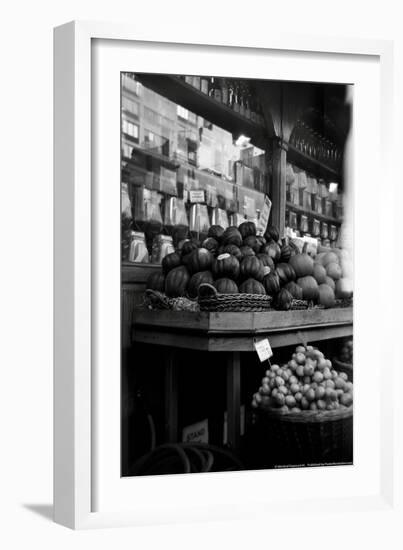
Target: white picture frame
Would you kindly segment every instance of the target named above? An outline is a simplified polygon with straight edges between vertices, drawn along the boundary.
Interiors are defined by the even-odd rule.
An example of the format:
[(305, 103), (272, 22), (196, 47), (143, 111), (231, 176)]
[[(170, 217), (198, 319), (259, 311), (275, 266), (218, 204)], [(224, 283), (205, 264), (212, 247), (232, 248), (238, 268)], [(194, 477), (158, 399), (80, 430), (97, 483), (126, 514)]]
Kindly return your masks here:
[[(355, 151), (360, 175), (367, 178), (369, 191), (375, 190), (375, 175), (382, 164), (384, 180), (392, 181), (393, 44), (387, 41), (295, 36), (271, 33), (268, 37), (257, 37), (253, 43), (240, 37), (233, 41), (204, 33), (200, 36), (155, 35), (145, 27), (138, 29), (130, 25), (86, 22), (72, 22), (55, 29), (54, 43), (55, 185), (55, 271), (54, 464), (54, 521), (72, 528), (84, 528), (225, 518), (250, 517), (275, 513), (279, 503), (272, 472), (245, 472), (197, 476), (169, 476), (126, 480), (133, 498), (131, 504), (109, 475), (116, 464), (116, 424), (106, 420), (102, 404), (107, 399), (116, 421), (118, 380), (103, 375), (97, 338), (107, 330), (102, 324), (106, 311), (113, 316), (119, 313), (119, 304), (100, 300), (101, 291), (106, 282), (116, 283), (117, 264), (114, 271), (105, 270), (106, 281), (95, 277), (106, 256), (100, 259), (99, 238), (112, 256), (117, 247), (99, 225), (99, 218), (104, 216), (111, 196), (99, 194), (94, 187), (94, 178), (99, 177), (99, 167), (94, 159), (95, 148), (108, 145), (103, 140), (105, 127), (100, 124), (95, 138), (92, 125), (97, 121), (98, 107), (93, 97), (99, 64), (116, 63), (114, 55), (102, 57), (102, 47), (107, 43), (126, 51), (130, 44), (153, 48), (169, 47), (171, 65), (184, 74), (190, 67), (186, 52), (198, 52), (192, 63), (196, 66), (212, 62), (212, 56), (237, 54), (243, 56), (282, 55), (281, 65), (289, 65), (297, 80), (303, 78), (293, 57), (305, 58), (317, 66), (318, 78), (326, 78), (330, 65), (341, 65), (358, 56), (364, 64), (374, 62), (377, 68), (362, 78), (369, 90), (372, 77), (379, 108), (374, 107), (374, 128), (379, 129), (380, 143), (365, 136), (361, 119), (356, 130), (373, 154), (373, 173), (363, 165), (364, 151)], [(394, 475), (393, 426), (389, 419), (395, 414), (386, 384), (377, 384), (378, 367), (374, 366), (374, 375), (366, 393), (360, 390), (360, 368), (356, 378), (358, 410), (355, 417), (364, 419), (366, 407), (375, 396), (378, 407), (372, 422), (381, 429), (375, 438), (377, 457), (360, 472), (359, 467), (274, 472), (283, 484), (293, 481), (299, 484), (299, 490), (286, 493), (283, 503), (295, 514), (313, 479), (319, 488), (309, 494), (309, 504), (314, 511), (325, 504), (330, 509), (378, 510), (393, 506)], [(391, 283), (391, 275), (379, 269), (380, 260), (393, 252), (393, 245), (386, 238), (391, 221), (394, 190), (391, 186), (384, 189), (384, 199), (380, 205), (374, 197), (365, 197), (370, 212), (359, 211), (360, 226), (371, 223), (371, 207), (379, 212), (379, 225), (375, 224), (374, 241), (382, 244), (375, 253), (378, 265), (373, 272), (378, 278), (374, 299), (380, 334), (387, 335), (392, 329), (388, 321), (389, 309), (385, 291)], [(365, 293), (362, 289), (362, 310), (360, 314), (360, 291), (357, 300), (360, 325), (357, 329), (363, 343), (366, 337), (373, 342), (374, 330), (365, 319)], [(384, 352), (383, 378), (392, 379), (396, 359), (392, 349)], [(270, 482), (274, 496), (266, 494), (252, 495), (250, 487)], [(354, 349), (360, 365), (371, 360), (371, 355), (362, 346)], [(164, 497), (158, 507), (147, 496), (159, 487)], [(143, 63), (156, 73), (159, 61), (150, 54)], [(374, 342), (372, 363), (381, 361), (381, 348)], [(327, 478), (332, 478), (334, 490), (327, 496), (322, 489)], [(358, 256), (356, 277), (360, 277), (367, 263)], [(370, 439), (362, 442), (363, 453), (370, 450)], [(104, 353), (116, 359), (110, 347)], [(373, 485), (365, 487), (372, 475)], [(215, 490), (217, 498), (212, 501), (211, 495)], [(364, 240), (355, 234), (358, 244)], [(103, 124), (111, 124), (108, 116)], [(111, 135), (116, 136), (115, 123)], [(127, 65), (117, 70), (129, 70)], [(343, 478), (350, 489), (342, 485)], [(178, 52), (185, 53), (182, 61)], [(370, 250), (361, 250), (362, 256)]]

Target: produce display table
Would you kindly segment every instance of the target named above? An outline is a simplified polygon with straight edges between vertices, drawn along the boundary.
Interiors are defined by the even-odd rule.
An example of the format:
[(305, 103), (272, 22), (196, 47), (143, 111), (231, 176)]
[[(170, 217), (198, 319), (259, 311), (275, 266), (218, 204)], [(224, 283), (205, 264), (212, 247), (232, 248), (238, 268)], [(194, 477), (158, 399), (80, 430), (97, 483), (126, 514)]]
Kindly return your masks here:
[(350, 306), (346, 308), (259, 312), (230, 312), (226, 313), (153, 310), (135, 310), (133, 314), (132, 342), (166, 346), (167, 352), (164, 357), (166, 370), (165, 395), (165, 429), (167, 441), (176, 441), (178, 436), (177, 415), (178, 408), (177, 373), (175, 362), (175, 348), (204, 351), (221, 352), (226, 353), (227, 383), (228, 443), (234, 451), (239, 450), (240, 433), (240, 352), (254, 351), (253, 338), (268, 338), (272, 348), (294, 345), (306, 341), (316, 341), (351, 336), (353, 325), (353, 312)]

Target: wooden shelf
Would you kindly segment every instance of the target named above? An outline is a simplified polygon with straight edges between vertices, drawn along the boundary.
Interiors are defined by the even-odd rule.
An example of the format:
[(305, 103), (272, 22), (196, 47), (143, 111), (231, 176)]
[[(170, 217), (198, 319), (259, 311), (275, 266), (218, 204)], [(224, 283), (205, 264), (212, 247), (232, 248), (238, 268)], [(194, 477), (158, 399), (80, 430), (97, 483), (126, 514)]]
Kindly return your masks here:
[(352, 335), (353, 321), (353, 312), (351, 307), (347, 308), (320, 309), (289, 311), (277, 311), (249, 313), (242, 312), (226, 313), (156, 311), (140, 310), (134, 311), (132, 337), (133, 341), (158, 345), (209, 351), (254, 351), (253, 339), (255, 336), (268, 337), (272, 347), (280, 347), (297, 344), (305, 339), (310, 342), (343, 337)]
[(232, 133), (236, 138), (243, 134), (251, 139), (252, 144), (262, 149), (266, 149), (268, 144), (265, 128), (257, 124), (236, 112), (226, 105), (215, 100), (209, 96), (176, 76), (163, 74), (157, 75), (136, 73), (136, 78), (144, 85), (157, 93), (182, 106), (192, 112), (204, 118), (210, 122)]
[(314, 175), (317, 177), (321, 177), (328, 181), (335, 181), (341, 184), (341, 175), (339, 171), (329, 166), (300, 151), (292, 145), (288, 143), (287, 160), (292, 163)]
[(302, 207), (294, 204), (290, 202), (286, 202), (286, 208), (290, 209), (301, 214), (302, 214), (319, 219), (321, 221), (328, 222), (334, 224), (340, 225), (342, 222), (342, 220), (329, 216), (324, 215), (308, 209)]
[(139, 284), (145, 284), (148, 278), (151, 274), (161, 270), (161, 264), (141, 263), (134, 263), (124, 261), (121, 265), (121, 280), (122, 284), (134, 283)]

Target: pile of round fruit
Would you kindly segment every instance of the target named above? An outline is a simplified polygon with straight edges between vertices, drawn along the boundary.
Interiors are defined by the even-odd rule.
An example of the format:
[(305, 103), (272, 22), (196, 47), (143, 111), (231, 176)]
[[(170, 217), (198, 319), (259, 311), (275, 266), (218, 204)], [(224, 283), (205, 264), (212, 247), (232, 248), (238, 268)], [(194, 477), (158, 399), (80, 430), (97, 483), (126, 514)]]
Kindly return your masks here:
[(331, 361), (325, 358), (324, 354), (311, 346), (300, 346), (296, 347), (291, 359), (288, 363), (282, 366), (274, 364), (267, 371), (258, 392), (254, 394), (251, 407), (269, 410), (276, 409), (283, 412), (318, 411), (327, 411), (342, 408), (349, 408), (353, 402), (353, 385), (346, 374), (333, 369)]
[(237, 227), (231, 226), (224, 230), (221, 226), (215, 225), (210, 227), (207, 237), (202, 243), (195, 239), (188, 239), (179, 243), (177, 250), (162, 259), (162, 271), (153, 273), (147, 281), (147, 288), (164, 293), (169, 297), (187, 296), (192, 299), (197, 298), (200, 285), (206, 283), (214, 285), (218, 292), (224, 294), (246, 293), (251, 294), (266, 294), (272, 296), (275, 307), (281, 310), (291, 309), (294, 300), (303, 300), (318, 304), (326, 308), (335, 306), (335, 299), (346, 299), (352, 296), (350, 263), (345, 250), (337, 249), (321, 252), (314, 258), (292, 242), (284, 239), (280, 242), (278, 229), (269, 225), (264, 236), (257, 235), (255, 223), (246, 220)]

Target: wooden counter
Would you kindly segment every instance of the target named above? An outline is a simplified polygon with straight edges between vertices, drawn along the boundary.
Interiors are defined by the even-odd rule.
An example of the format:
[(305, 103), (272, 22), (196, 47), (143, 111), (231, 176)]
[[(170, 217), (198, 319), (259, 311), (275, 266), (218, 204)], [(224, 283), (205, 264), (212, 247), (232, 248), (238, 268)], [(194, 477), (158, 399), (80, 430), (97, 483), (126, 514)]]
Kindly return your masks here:
[(152, 344), (207, 351), (253, 351), (253, 337), (268, 337), (273, 348), (296, 344), (302, 341), (316, 341), (352, 335), (353, 314), (352, 308), (314, 309), (287, 311), (218, 313), (214, 312), (187, 312), (140, 310), (134, 311), (132, 341)]
[(178, 407), (177, 371), (175, 363), (175, 348), (181, 348), (217, 352), (222, 352), (224, 356), (223, 364), (227, 370), (228, 441), (231, 448), (235, 451), (239, 450), (240, 436), (240, 397), (241, 381), (240, 352), (254, 351), (253, 341), (255, 337), (269, 339), (272, 348), (342, 337), (352, 336), (353, 320), (353, 312), (351, 308), (314, 309), (291, 311), (245, 312), (217, 313), (213, 312), (190, 312), (157, 310), (133, 310), (132, 343), (138, 342), (166, 347), (165, 362), (166, 371), (165, 384), (165, 428), (167, 441), (177, 441), (178, 437), (177, 415)]

